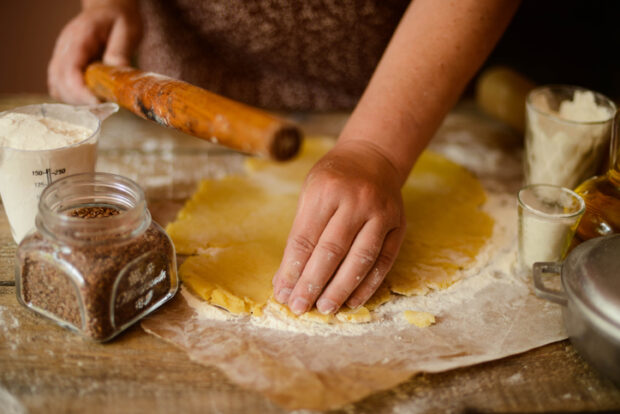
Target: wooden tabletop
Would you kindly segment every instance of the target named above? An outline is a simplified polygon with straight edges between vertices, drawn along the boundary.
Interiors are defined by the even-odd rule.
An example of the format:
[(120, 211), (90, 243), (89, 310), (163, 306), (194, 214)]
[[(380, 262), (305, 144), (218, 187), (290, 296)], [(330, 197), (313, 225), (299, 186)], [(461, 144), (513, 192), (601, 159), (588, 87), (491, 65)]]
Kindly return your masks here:
[[(242, 389), (232, 383), (217, 369), (194, 364), (184, 353), (143, 331), (137, 325), (111, 343), (99, 344), (85, 340), (24, 308), (16, 300), (14, 277), (14, 256), (16, 247), (11, 237), (4, 211), (0, 205), (0, 413), (42, 412), (47, 413), (81, 412), (96, 413), (193, 413), (280, 413), (284, 411), (259, 394)], [(562, 341), (515, 356), (492, 362), (439, 374), (419, 375), (391, 390), (375, 394), (342, 410), (347, 413), (502, 412), (533, 412), (620, 411), (620, 389), (594, 372), (579, 356), (568, 341)]]

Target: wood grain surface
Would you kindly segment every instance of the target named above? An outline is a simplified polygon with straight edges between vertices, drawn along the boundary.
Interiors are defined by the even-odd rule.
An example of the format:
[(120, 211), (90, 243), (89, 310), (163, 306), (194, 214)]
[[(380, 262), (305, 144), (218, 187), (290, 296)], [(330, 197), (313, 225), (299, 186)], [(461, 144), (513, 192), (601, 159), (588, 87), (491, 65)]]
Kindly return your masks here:
[[(280, 413), (285, 412), (261, 395), (244, 390), (229, 382), (221, 371), (194, 363), (184, 353), (146, 333), (136, 326), (109, 344), (93, 344), (18, 305), (15, 294), (13, 260), (16, 248), (11, 236), (4, 212), (0, 205), (0, 413), (171, 413)], [(620, 411), (620, 389), (594, 372), (579, 356), (567, 340), (501, 360), (438, 374), (419, 375), (391, 390), (375, 394), (340, 411), (344, 413), (379, 413), (484, 412), (520, 413), (525, 412), (555, 412)]]
[[(182, 412), (197, 413), (282, 413), (281, 409), (260, 395), (234, 386), (218, 370), (193, 363), (184, 353), (134, 327), (110, 344), (99, 344), (83, 339), (22, 307), (16, 300), (14, 286), (0, 286), (0, 412), (11, 406), (23, 407), (23, 412), (156, 413)], [(611, 411), (620, 409), (620, 390), (591, 370), (566, 340), (522, 354), (501, 360), (439, 374), (417, 376), (392, 390), (373, 395), (341, 411), (349, 413), (472, 412)], [(2, 258), (12, 255), (15, 249), (13, 241), (3, 237)], [(10, 281), (14, 270), (3, 261), (0, 270), (1, 280)], [(7, 232), (6, 223), (1, 222), (0, 233), (4, 236)]]

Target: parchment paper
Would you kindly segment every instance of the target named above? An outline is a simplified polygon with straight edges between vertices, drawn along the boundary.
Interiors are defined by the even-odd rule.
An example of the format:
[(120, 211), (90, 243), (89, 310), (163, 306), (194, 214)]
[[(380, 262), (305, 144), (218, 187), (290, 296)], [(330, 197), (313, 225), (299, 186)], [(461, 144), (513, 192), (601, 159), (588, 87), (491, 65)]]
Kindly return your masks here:
[[(477, 114), (475, 110), (466, 108), (452, 113), (446, 120), (433, 142), (433, 148), (474, 171), (480, 178), (506, 217), (503, 237), (487, 253), (487, 257), (460, 282), (446, 290), (420, 297), (399, 299), (382, 310), (385, 320), (360, 333), (339, 334), (335, 332), (312, 335), (290, 330), (274, 329), (256, 323), (248, 318), (213, 318), (184, 291), (141, 325), (145, 330), (179, 347), (198, 363), (217, 366), (234, 382), (244, 387), (261, 392), (286, 408), (328, 409), (340, 407), (377, 391), (390, 388), (419, 372), (438, 372), (501, 358), (566, 338), (562, 326), (560, 308), (534, 297), (528, 278), (515, 274), (511, 266), (516, 254), (516, 203), (513, 198), (521, 182), (520, 139), (503, 127)], [(419, 328), (407, 324), (398, 314), (403, 309), (425, 310), (437, 315), (437, 323), (429, 328)], [(164, 209), (158, 213), (169, 219), (171, 214)]]
[(359, 336), (315, 336), (269, 329), (256, 330), (244, 319), (236, 321), (203, 320), (187, 303), (182, 294), (155, 316), (144, 321), (142, 325), (146, 330), (180, 347), (196, 362), (217, 366), (234, 382), (244, 387), (261, 392), (288, 409), (324, 409), (337, 408), (360, 399), (374, 392), (393, 387), (418, 372), (438, 372), (504, 357), (565, 338), (558, 307), (546, 304), (533, 296), (526, 284), (507, 283), (503, 277), (472, 295), (468, 303), (447, 308), (434, 326), (422, 329), (407, 325), (396, 331), (391, 327), (379, 327), (371, 333)]

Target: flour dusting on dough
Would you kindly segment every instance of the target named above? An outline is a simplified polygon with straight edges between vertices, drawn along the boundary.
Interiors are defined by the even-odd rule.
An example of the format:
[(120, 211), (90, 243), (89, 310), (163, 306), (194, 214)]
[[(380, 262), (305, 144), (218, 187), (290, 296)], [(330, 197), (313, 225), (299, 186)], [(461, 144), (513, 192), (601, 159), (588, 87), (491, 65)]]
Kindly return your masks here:
[[(193, 299), (192, 307), (200, 309), (199, 317), (209, 319), (223, 312), (217, 304), (242, 315), (227, 314), (233, 320), (243, 320), (253, 327), (305, 333), (312, 335), (360, 335), (381, 325), (389, 325), (396, 329), (413, 329), (403, 318), (402, 312), (413, 309), (431, 313), (441, 319), (442, 311), (458, 304), (466, 305), (466, 300), (501, 275), (511, 275), (515, 257), (516, 210), (513, 196), (507, 192), (490, 192), (485, 195), (481, 183), (460, 167), (435, 154), (426, 154), (416, 166), (418, 178), (407, 183), (404, 193), (418, 210), (426, 208), (416, 220), (413, 229), (425, 232), (430, 237), (402, 247), (408, 260), (397, 266), (402, 273), (411, 265), (417, 275), (407, 286), (414, 286), (404, 291), (408, 296), (393, 294), (383, 286), (367, 305), (355, 311), (347, 311), (345, 306), (337, 315), (323, 315), (315, 310), (297, 318), (287, 308), (271, 299), (271, 279), (278, 266), (288, 233), (288, 228), (278, 223), (293, 219), (300, 181), (307, 170), (324, 151), (322, 140), (317, 140), (298, 161), (286, 164), (274, 164), (264, 160), (251, 159), (246, 164), (251, 177), (233, 176), (219, 180), (205, 182), (168, 229), (180, 254), (195, 254), (184, 263), (180, 273), (189, 289), (184, 295)], [(473, 219), (464, 225), (451, 216), (458, 216), (462, 210), (470, 211)], [(449, 249), (454, 239), (466, 247), (464, 256)], [(436, 194), (437, 200), (423, 206), (418, 194)], [(429, 217), (447, 217), (446, 222), (428, 228)], [(477, 229), (477, 225), (490, 226), (489, 235)], [(432, 175), (433, 168), (444, 170), (443, 176)], [(192, 294), (211, 299), (213, 307)], [(423, 263), (443, 263), (437, 270)], [(436, 250), (440, 250), (440, 256), (424, 258)], [(387, 277), (388, 285), (394, 292), (394, 281)], [(277, 207), (265, 207), (275, 199)], [(445, 185), (444, 190), (437, 191), (437, 184)], [(249, 217), (245, 222), (233, 217)], [(257, 290), (247, 285), (264, 286)], [(437, 216), (436, 210), (442, 210), (444, 215)], [(245, 196), (244, 203), (234, 201)], [(197, 227), (204, 228), (201, 232), (192, 231)], [(263, 200), (256, 204), (251, 204), (255, 199)], [(286, 213), (279, 207), (287, 205)], [(219, 251), (214, 257), (210, 251)], [(239, 215), (238, 203), (243, 210)]]
[[(496, 222), (491, 240), (478, 256), (475, 265), (464, 271), (461, 280), (444, 290), (433, 291), (428, 294), (408, 297), (398, 295), (372, 312), (373, 319), (367, 323), (351, 323), (344, 318), (336, 318), (331, 324), (319, 323), (305, 318), (293, 319), (282, 313), (281, 306), (270, 300), (264, 309), (262, 316), (234, 315), (227, 311), (212, 305), (196, 297), (186, 288), (182, 288), (182, 295), (197, 313), (200, 319), (240, 321), (247, 322), (248, 328), (261, 330), (266, 329), (324, 336), (336, 335), (351, 336), (363, 335), (381, 327), (390, 327), (395, 332), (408, 329), (418, 329), (409, 324), (402, 316), (403, 311), (414, 309), (434, 314), (439, 320), (446, 309), (466, 305), (476, 293), (482, 291), (500, 277), (510, 284), (516, 261), (516, 209), (512, 195), (504, 194), (490, 193), (483, 208)], [(425, 329), (433, 329), (432, 326)]]

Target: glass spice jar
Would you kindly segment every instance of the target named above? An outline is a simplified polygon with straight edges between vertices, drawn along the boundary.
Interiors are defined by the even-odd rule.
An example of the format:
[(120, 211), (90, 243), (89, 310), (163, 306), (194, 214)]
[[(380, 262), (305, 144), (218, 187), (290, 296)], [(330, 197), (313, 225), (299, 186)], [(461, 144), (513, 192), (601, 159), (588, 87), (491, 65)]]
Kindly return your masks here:
[(35, 230), (25, 237), (18, 247), (16, 261), (16, 283), (18, 300), (24, 305), (66, 327), (98, 341), (107, 341), (173, 297), (178, 288), (178, 281), (174, 246), (164, 230), (152, 220), (146, 205), (144, 192), (134, 181), (118, 175), (103, 173), (87, 173), (69, 176), (51, 184), (41, 193)]

